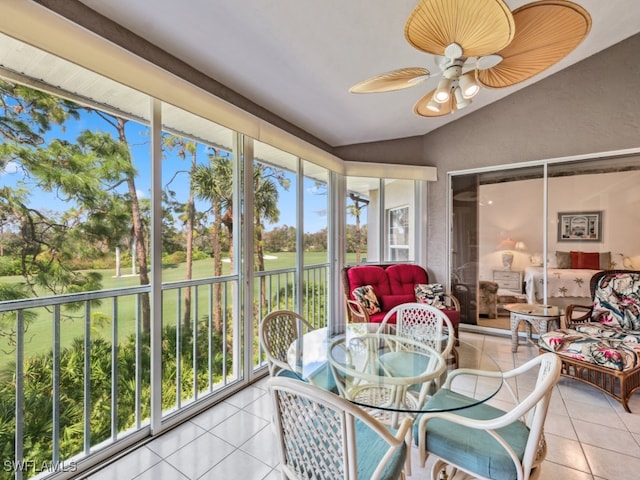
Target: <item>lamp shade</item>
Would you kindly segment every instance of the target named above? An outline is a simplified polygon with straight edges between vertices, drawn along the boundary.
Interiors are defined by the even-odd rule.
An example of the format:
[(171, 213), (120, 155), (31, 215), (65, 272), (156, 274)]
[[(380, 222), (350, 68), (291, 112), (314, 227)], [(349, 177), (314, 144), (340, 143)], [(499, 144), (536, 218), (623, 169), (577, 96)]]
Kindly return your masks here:
[(526, 244), (522, 241), (517, 241), (514, 246), (515, 250), (519, 251), (523, 251), (527, 249), (527, 248)]
[(515, 248), (516, 244), (516, 243), (513, 239), (509, 238), (505, 239), (504, 239), (497, 245), (496, 249), (499, 250), (511, 250)]

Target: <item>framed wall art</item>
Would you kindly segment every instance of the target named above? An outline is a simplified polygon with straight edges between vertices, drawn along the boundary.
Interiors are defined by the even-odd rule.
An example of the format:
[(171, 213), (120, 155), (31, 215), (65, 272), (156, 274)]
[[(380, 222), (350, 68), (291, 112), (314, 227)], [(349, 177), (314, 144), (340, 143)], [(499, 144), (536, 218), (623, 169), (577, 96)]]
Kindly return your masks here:
[(602, 242), (602, 211), (592, 211), (588, 212), (558, 212), (558, 242), (565, 241), (581, 241)]

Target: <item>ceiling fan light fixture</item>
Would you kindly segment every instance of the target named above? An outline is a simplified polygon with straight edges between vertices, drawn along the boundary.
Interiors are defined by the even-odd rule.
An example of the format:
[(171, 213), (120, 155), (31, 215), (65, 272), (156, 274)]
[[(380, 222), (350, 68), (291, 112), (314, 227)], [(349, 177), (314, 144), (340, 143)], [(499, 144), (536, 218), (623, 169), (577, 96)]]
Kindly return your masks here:
[(436, 113), (440, 112), (441, 108), (441, 104), (432, 99), (427, 103), (427, 107), (426, 108)]
[(456, 87), (454, 90), (454, 95), (456, 102), (456, 107), (457, 109), (461, 109), (471, 104), (472, 102), (471, 98), (468, 98), (464, 97), (463, 91), (460, 87)]
[(447, 78), (442, 78), (439, 82), (438, 86), (433, 96), (434, 100), (439, 103), (443, 103), (449, 100), (452, 83), (453, 81)]
[(475, 96), (480, 90), (480, 86), (474, 77), (472, 72), (468, 72), (460, 77), (459, 81), (459, 85), (461, 90), (461, 94), (465, 99), (469, 99)]

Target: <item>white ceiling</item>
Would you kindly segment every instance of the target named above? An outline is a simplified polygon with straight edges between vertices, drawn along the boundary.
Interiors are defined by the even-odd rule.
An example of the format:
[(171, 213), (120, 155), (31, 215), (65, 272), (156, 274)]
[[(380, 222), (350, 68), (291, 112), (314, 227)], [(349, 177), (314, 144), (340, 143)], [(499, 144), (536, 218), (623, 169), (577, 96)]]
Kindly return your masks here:
[[(475, 98), (472, 106), (441, 118), (421, 118), (413, 113), (413, 104), (434, 86), (435, 78), (410, 89), (384, 93), (360, 95), (348, 93), (350, 86), (371, 76), (401, 67), (424, 66), (433, 72), (437, 70), (433, 57), (415, 49), (404, 39), (404, 24), (418, 0), (180, 0), (154, 0), (150, 2), (123, 0), (79, 0), (88, 6), (232, 89), (252, 101), (333, 146), (422, 135), (533, 83), (576, 62), (640, 32), (640, 11), (637, 0), (575, 0), (592, 15), (592, 29), (586, 40), (565, 59), (541, 74), (517, 86), (496, 90), (483, 89)], [(529, 1), (506, 0), (512, 10)]]

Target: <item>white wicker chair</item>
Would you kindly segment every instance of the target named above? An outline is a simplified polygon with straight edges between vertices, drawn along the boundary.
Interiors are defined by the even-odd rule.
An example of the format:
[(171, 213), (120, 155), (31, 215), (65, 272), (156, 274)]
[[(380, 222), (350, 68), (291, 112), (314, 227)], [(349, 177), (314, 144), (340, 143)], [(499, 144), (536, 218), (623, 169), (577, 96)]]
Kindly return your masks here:
[(290, 368), (287, 362), (287, 351), (292, 343), (303, 334), (314, 328), (301, 316), (295, 312), (287, 310), (277, 310), (271, 312), (264, 317), (259, 326), (259, 342), (267, 358), (270, 376), (273, 376), (284, 370), (289, 372)]
[(449, 318), (439, 309), (425, 303), (414, 302), (401, 304), (390, 310), (383, 319), (379, 328), (380, 333), (385, 330), (390, 320), (395, 316), (396, 322), (396, 333), (425, 343), (441, 353), (445, 359), (455, 354), (454, 344), (455, 338), (453, 326)]
[(319, 480), (392, 480), (405, 477), (403, 471), (409, 446), (404, 442), (411, 428), (411, 420), (406, 418), (395, 433), (360, 408), (343, 398), (311, 384), (284, 377), (273, 377), (266, 382), (273, 400), (274, 413), (283, 478), (299, 480), (313, 478)]
[[(388, 328), (388, 324), (395, 315), (396, 334), (416, 340), (426, 344), (441, 354), (447, 363), (453, 364), (456, 368), (458, 364), (458, 356), (454, 346), (455, 340), (453, 325), (448, 317), (439, 309), (428, 304), (415, 302), (402, 304), (395, 307), (388, 312), (381, 323), (378, 332), (385, 332)], [(413, 390), (420, 390), (419, 403), (421, 403), (426, 399), (425, 395), (428, 385), (423, 385), (424, 389), (419, 387)]]
[[(437, 480), (442, 469), (447, 469), (450, 479), (526, 480), (540, 478), (540, 466), (546, 455), (546, 444), (544, 440), (543, 430), (552, 391), (560, 376), (561, 362), (554, 353), (545, 353), (514, 369), (506, 372), (459, 369), (450, 373), (444, 385), (425, 405), (425, 410), (435, 410), (421, 414), (414, 423), (414, 436), (418, 441), (420, 460), (423, 467), (428, 455), (436, 457), (431, 472), (431, 480)], [(468, 375), (472, 375), (479, 383), (483, 377), (503, 378), (503, 388), (507, 388), (515, 404), (510, 410), (504, 411), (484, 403), (479, 403), (463, 408), (473, 403), (470, 398), (451, 389), (451, 382), (458, 376), (467, 377), (463, 382), (468, 385)], [(527, 375), (533, 378), (534, 373), (537, 377), (533, 390), (519, 400), (508, 380)], [(454, 412), (436, 412), (443, 407), (451, 408), (457, 404), (461, 408)]]

